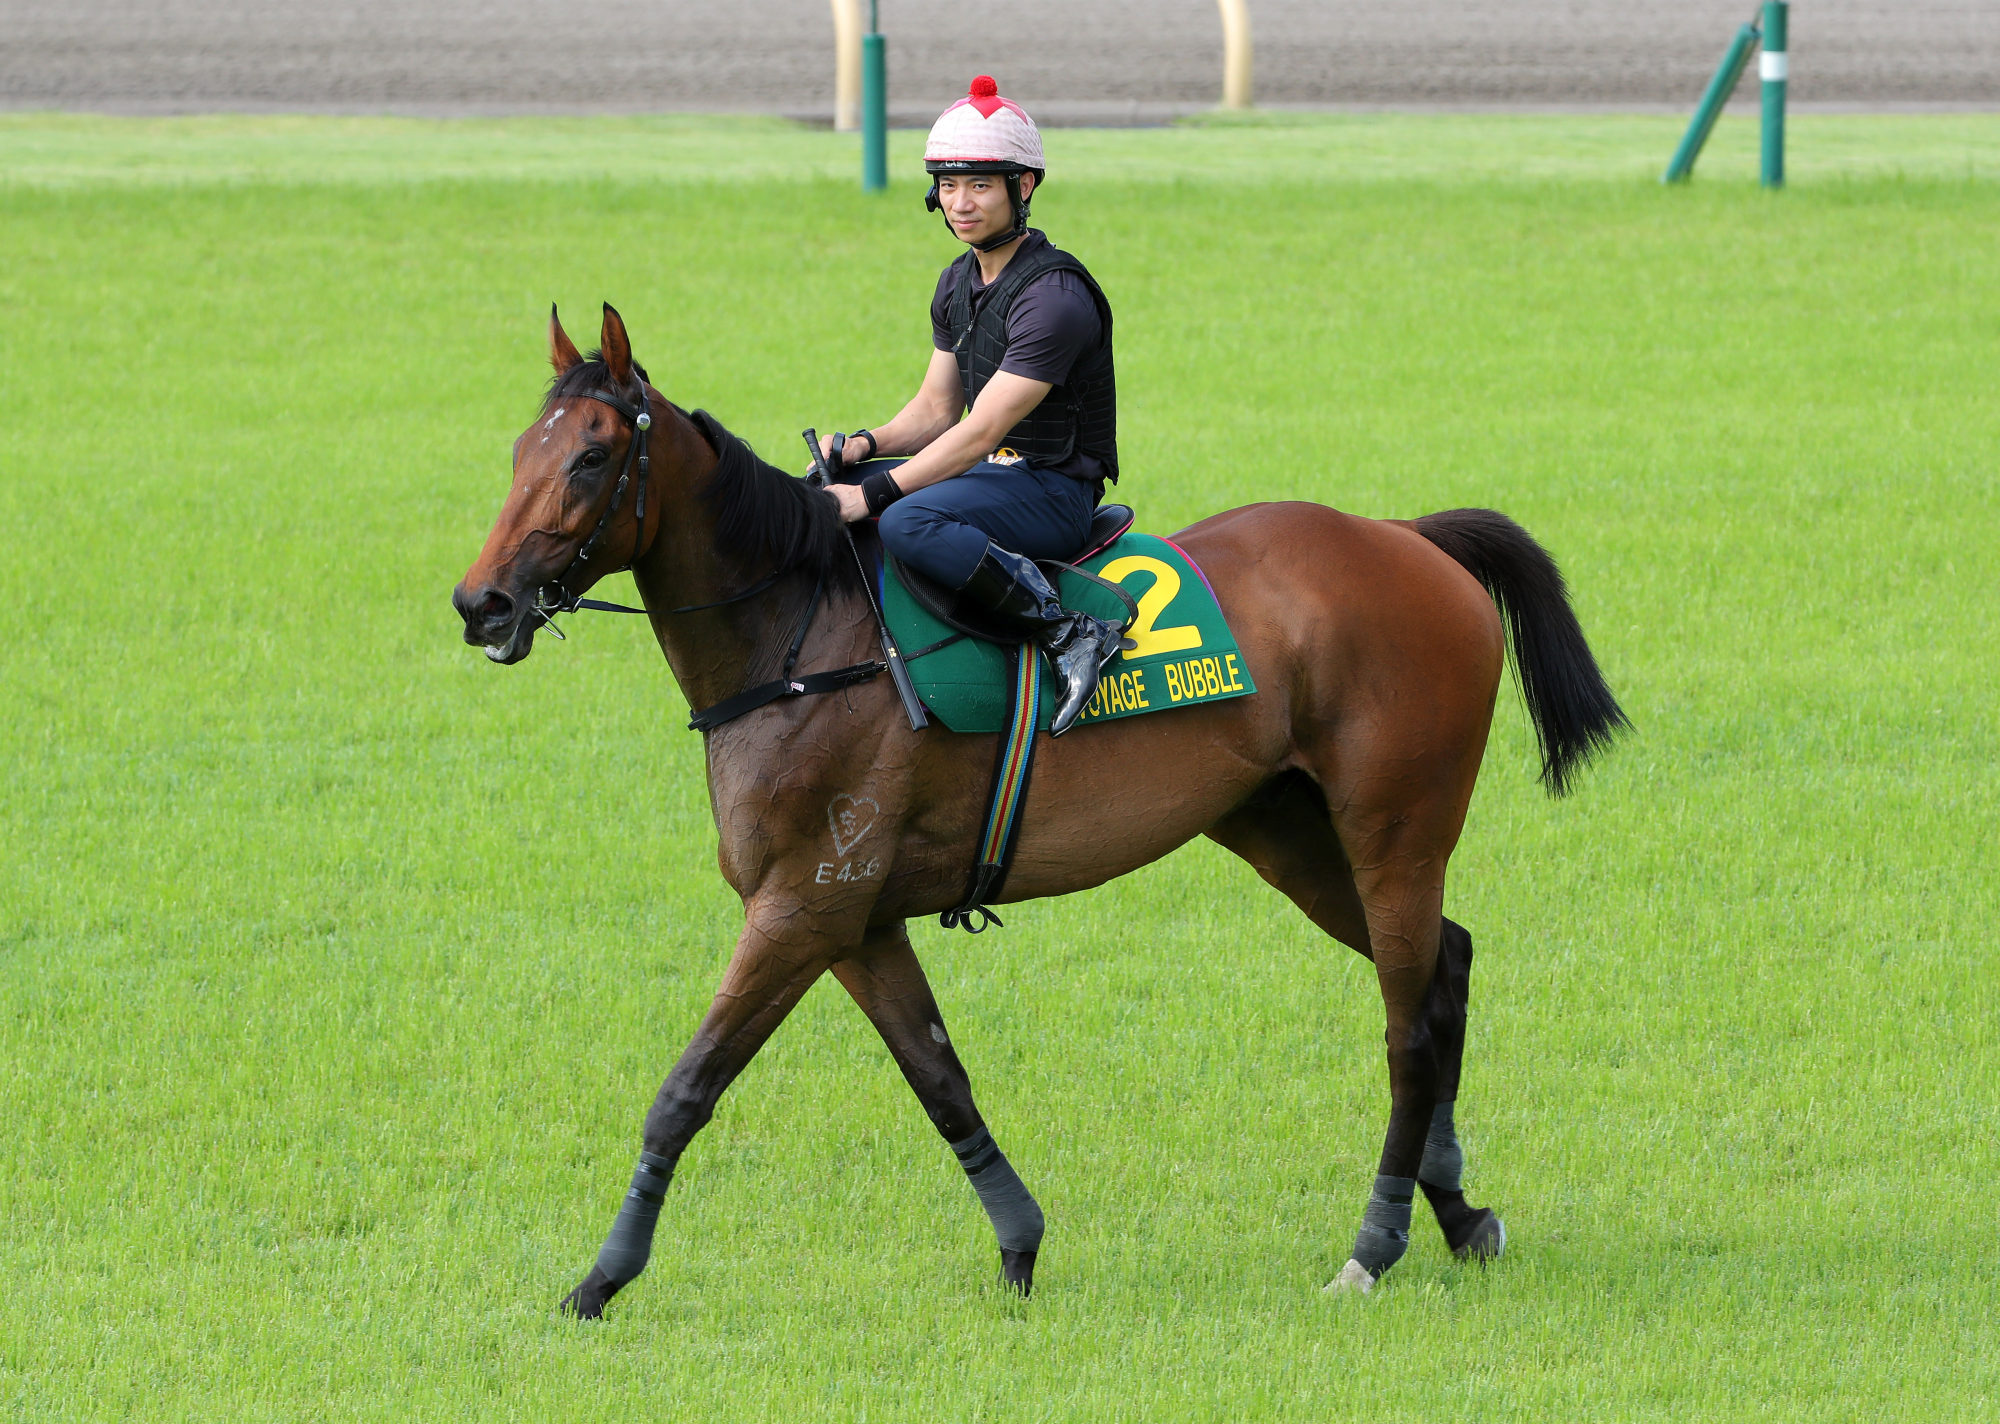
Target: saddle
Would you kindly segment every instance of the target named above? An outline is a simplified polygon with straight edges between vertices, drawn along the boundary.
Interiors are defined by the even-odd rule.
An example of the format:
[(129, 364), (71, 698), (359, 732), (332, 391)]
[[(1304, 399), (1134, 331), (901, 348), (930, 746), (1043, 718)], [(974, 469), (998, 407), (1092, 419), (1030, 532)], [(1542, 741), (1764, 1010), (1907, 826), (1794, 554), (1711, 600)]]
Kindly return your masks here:
[[(1020, 632), (1007, 630), (986, 611), (946, 586), (895, 559), (884, 550), (881, 555), (885, 572), (892, 572), (919, 606), (954, 630), (985, 642), (1011, 644), (1021, 641)], [(1136, 517), (1131, 507), (1119, 503), (1099, 506), (1092, 518), (1083, 547), (1067, 561), (1043, 560), (1036, 561), (1052, 584), (1064, 572), (1076, 572), (1114, 592), (1126, 608), (1128, 622), (1138, 613), (1135, 599), (1118, 586), (1074, 567), (1107, 548), (1131, 529)]]
[[(1039, 739), (1055, 710), (1045, 691), (1044, 661), (1032, 645), (950, 590), (881, 552), (879, 570), (882, 611), (909, 670), (914, 694), (933, 717), (955, 733), (998, 732), (992, 786), (972, 874), (960, 903), (940, 916), (942, 925), (976, 931), (1000, 921), (990, 907), (1001, 896)], [(1037, 561), (1066, 607), (1124, 623), (1126, 646), (1107, 666), (1079, 726), (1175, 706), (1252, 694), (1255, 690), (1212, 590), (1196, 564), (1169, 539), (1132, 533), (1133, 511), (1124, 505), (1099, 508), (1075, 561)], [(1137, 595), (1123, 584), (1134, 579)]]

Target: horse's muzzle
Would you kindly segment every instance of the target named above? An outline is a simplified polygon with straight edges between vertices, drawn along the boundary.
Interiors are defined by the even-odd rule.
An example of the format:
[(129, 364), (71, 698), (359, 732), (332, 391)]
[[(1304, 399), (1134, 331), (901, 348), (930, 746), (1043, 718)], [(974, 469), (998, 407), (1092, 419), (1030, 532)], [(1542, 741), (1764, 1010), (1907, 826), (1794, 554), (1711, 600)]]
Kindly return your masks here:
[(508, 666), (525, 658), (532, 647), (533, 637), (525, 609), (519, 600), (492, 586), (474, 592), (462, 584), (453, 590), (452, 604), (464, 622), (464, 641), (470, 645), (482, 647), (491, 660)]

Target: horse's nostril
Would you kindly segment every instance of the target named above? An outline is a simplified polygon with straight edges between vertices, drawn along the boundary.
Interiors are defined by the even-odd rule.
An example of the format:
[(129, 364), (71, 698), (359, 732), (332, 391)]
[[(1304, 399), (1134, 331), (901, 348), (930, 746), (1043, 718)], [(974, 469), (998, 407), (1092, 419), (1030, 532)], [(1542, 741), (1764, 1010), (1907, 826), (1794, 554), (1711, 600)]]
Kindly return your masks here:
[(489, 590), (477, 601), (476, 610), (478, 618), (489, 627), (503, 627), (510, 623), (514, 617), (515, 603), (511, 597), (497, 590)]
[(516, 604), (511, 597), (496, 589), (489, 588), (481, 592), (473, 592), (462, 585), (454, 589), (451, 600), (454, 608), (470, 628), (475, 625), (491, 629), (504, 628), (512, 621)]

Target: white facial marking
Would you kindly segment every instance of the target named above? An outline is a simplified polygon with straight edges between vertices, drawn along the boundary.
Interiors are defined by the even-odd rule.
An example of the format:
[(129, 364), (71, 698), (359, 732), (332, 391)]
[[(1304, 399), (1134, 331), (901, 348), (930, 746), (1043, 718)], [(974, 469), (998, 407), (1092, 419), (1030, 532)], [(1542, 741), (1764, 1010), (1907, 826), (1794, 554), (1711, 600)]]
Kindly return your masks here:
[(947, 1036), (940, 1024), (933, 1022), (930, 1026), (930, 1034), (936, 1043), (943, 1044), (947, 1042)]
[(556, 422), (562, 417), (566, 408), (558, 408), (556, 412), (546, 421), (543, 428), (545, 432), (540, 442), (545, 444), (550, 437), (548, 433)]

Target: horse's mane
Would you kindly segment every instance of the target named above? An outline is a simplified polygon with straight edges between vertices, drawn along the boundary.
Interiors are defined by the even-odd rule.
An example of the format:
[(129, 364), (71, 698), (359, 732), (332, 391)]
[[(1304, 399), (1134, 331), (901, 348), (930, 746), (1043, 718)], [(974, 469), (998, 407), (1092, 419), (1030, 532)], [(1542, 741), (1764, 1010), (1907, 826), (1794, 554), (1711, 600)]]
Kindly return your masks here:
[[(715, 516), (717, 549), (750, 565), (794, 569), (843, 582), (851, 581), (850, 561), (834, 560), (841, 530), (837, 504), (830, 496), (758, 457), (752, 448), (705, 411), (672, 407), (693, 424), (717, 455), (717, 466), (700, 494)], [(601, 352), (593, 349), (582, 362), (553, 378), (544, 402), (617, 388)], [(633, 369), (642, 381), (649, 378), (635, 361)]]
[(798, 569), (845, 582), (852, 573), (851, 560), (836, 562), (834, 555), (842, 528), (836, 501), (829, 494), (761, 459), (747, 443), (728, 431), (706, 411), (696, 410), (687, 415), (718, 455), (718, 464), (702, 494), (715, 514), (717, 548), (754, 564), (769, 559), (780, 569)]

